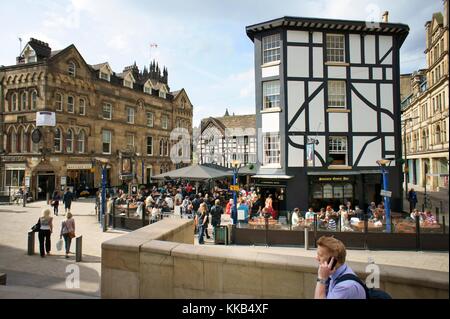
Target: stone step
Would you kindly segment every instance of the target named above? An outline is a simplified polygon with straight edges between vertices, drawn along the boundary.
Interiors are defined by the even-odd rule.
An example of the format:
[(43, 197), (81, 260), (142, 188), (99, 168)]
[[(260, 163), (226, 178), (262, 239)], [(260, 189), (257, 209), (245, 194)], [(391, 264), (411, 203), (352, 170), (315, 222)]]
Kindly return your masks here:
[(47, 289), (42, 288), (19, 286), (0, 286), (0, 299), (100, 299), (96, 296), (91, 296), (80, 294), (66, 292)]

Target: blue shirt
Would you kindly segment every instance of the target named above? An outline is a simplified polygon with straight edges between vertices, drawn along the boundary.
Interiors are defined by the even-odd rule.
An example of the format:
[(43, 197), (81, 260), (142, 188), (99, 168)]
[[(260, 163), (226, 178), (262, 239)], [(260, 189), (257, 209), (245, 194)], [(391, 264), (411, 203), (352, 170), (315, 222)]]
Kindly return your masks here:
[(339, 283), (335, 286), (334, 282), (340, 277), (346, 274), (355, 274), (351, 268), (345, 264), (338, 268), (336, 272), (330, 277), (330, 281), (328, 289), (327, 299), (366, 299), (366, 293), (363, 287), (357, 282), (353, 280), (349, 280), (343, 281)]

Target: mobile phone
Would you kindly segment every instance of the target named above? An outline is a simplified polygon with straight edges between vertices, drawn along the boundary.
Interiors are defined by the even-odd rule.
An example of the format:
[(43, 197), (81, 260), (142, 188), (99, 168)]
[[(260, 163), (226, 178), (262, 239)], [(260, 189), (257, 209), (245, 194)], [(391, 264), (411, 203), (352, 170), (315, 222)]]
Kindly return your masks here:
[[(332, 264), (331, 271), (332, 269), (333, 271), (336, 266), (337, 262), (337, 258), (335, 256)], [(333, 257), (330, 257), (328, 260), (328, 264), (330, 263)]]

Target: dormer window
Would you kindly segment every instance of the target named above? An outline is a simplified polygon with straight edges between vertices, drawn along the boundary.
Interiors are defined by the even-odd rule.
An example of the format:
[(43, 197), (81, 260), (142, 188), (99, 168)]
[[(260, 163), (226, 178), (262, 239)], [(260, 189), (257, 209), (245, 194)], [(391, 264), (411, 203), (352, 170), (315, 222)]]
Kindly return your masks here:
[(144, 93), (149, 94), (153, 93), (152, 92), (152, 89), (149, 87), (144, 87)]
[(133, 88), (133, 85), (131, 81), (125, 80), (124, 81), (124, 86), (129, 88)]
[(123, 84), (125, 87), (133, 89), (135, 81), (135, 80), (132, 74), (131, 73), (127, 73), (124, 78), (123, 83)]
[(73, 77), (77, 76), (76, 75), (76, 66), (74, 62), (69, 62), (68, 69), (68, 74)]
[(100, 72), (100, 79), (105, 80), (109, 82), (110, 80), (110, 76), (109, 74), (104, 72)]
[(162, 98), (166, 99), (167, 94), (167, 90), (166, 90), (165, 86), (161, 86), (160, 90), (159, 91), (159, 97)]

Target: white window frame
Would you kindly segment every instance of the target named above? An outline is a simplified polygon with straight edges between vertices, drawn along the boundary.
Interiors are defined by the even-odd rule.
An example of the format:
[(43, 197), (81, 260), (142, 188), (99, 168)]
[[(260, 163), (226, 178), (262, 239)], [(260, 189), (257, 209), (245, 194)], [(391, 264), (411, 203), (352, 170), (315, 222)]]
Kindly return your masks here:
[(345, 63), (345, 36), (342, 34), (327, 34), (326, 37), (326, 55), (327, 53), (326, 60), (328, 62), (332, 62)]
[[(67, 98), (67, 112), (73, 114), (75, 113), (75, 98), (73, 96), (69, 95)], [(72, 101), (72, 103), (70, 103), (70, 98)]]
[(99, 73), (99, 77), (102, 81), (103, 80), (110, 82), (110, 76), (112, 76), (108, 73), (107, 73), (100, 71)]
[(55, 107), (56, 111), (62, 112), (63, 110), (63, 95), (59, 93), (56, 93), (55, 100)]
[[(110, 155), (112, 152), (112, 132), (108, 130), (103, 130), (102, 133), (102, 153), (105, 154)], [(108, 150), (106, 153), (105, 150), (105, 145), (108, 145)]]
[[(153, 136), (147, 136), (146, 141), (146, 148), (147, 156), (153, 156)], [(150, 145), (151, 147), (151, 153), (148, 152), (149, 148)], [(151, 141), (151, 144), (149, 144), (149, 141)]]
[(72, 129), (70, 129), (67, 131), (66, 146), (66, 152), (69, 153), (73, 153), (74, 151), (74, 133)]
[(76, 77), (76, 65), (72, 60), (70, 63), (69, 61), (68, 72), (69, 76), (74, 77)]
[(84, 131), (85, 130), (81, 130), (79, 134), (78, 133), (77, 142), (77, 152), (80, 154), (84, 154), (85, 152), (85, 145), (86, 135)]
[(162, 115), (161, 119), (161, 123), (162, 129), (167, 130), (168, 130), (169, 126), (169, 116), (167, 115)]
[(134, 150), (135, 144), (135, 135), (131, 133), (127, 133), (126, 136), (126, 141), (128, 150), (129, 149)]
[[(54, 137), (54, 147), (55, 153), (61, 153), (62, 151), (62, 144), (63, 132), (60, 128), (56, 128), (55, 134)], [(57, 133), (59, 132), (59, 138), (57, 134)]]
[(281, 103), (280, 102), (280, 94), (281, 90), (280, 81), (276, 80), (277, 81), (273, 81), (263, 82), (263, 109), (266, 110), (271, 109), (280, 108)]
[(87, 115), (86, 114), (86, 99), (84, 98), (80, 98), (79, 101), (79, 114), (83, 116)]
[(164, 90), (160, 90), (159, 93), (159, 97), (165, 99), (166, 99), (167, 95), (165, 91)]
[(131, 107), (127, 107), (127, 123), (130, 124), (135, 124), (135, 109)]
[(262, 41), (262, 56), (263, 64), (274, 62), (277, 62), (281, 60), (281, 37), (279, 33), (277, 34), (271, 35), (263, 38)]
[(265, 133), (263, 136), (263, 167), (277, 166), (281, 166), (281, 137), (280, 133)]
[(160, 139), (159, 148), (159, 154), (160, 156), (164, 156), (164, 139)]
[(345, 163), (343, 164), (330, 164), (333, 166), (337, 165), (338, 166), (347, 166), (348, 164), (348, 138), (345, 136), (330, 136), (328, 142), (328, 151), (329, 155), (341, 155), (345, 154)]
[[(5, 173), (5, 184), (4, 182), (5, 187), (16, 187), (18, 188), (23, 186), (23, 184), (25, 177), (25, 170), (23, 169), (16, 169), (14, 170), (6, 170)], [(17, 176), (17, 180), (16, 180), (12, 177), (15, 175)], [(9, 174), (9, 179), (8, 177)]]
[[(152, 112), (148, 112), (146, 113), (147, 117), (147, 127), (154, 127), (154, 114)], [(152, 116), (149, 116), (150, 115)]]
[(124, 79), (123, 83), (124, 87), (126, 87), (132, 89), (133, 89), (133, 82), (128, 80), (126, 80)]
[[(108, 103), (104, 102), (102, 108), (102, 115), (103, 119), (108, 120), (112, 120), (112, 104), (110, 103)], [(105, 117), (105, 113), (106, 113), (110, 116), (106, 117)]]
[(346, 109), (347, 105), (346, 82), (346, 81), (335, 80), (331, 80), (329, 81), (328, 82), (328, 95), (327, 99), (329, 108), (335, 108)]

